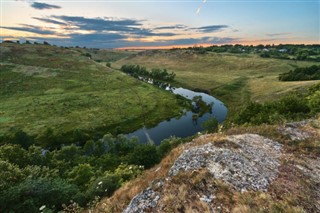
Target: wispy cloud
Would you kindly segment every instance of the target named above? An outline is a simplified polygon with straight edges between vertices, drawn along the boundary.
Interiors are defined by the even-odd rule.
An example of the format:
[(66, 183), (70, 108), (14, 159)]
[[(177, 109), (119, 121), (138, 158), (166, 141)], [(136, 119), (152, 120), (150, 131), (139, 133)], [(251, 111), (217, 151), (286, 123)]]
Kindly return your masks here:
[(185, 25), (178, 24), (176, 25), (166, 26), (162, 26), (154, 28), (154, 30), (158, 30), (173, 29), (185, 29), (189, 28)]
[(206, 33), (210, 33), (220, 31), (224, 29), (229, 28), (229, 26), (227, 25), (208, 25), (210, 26), (206, 26), (195, 28), (189, 28), (195, 30), (199, 32)]
[(49, 18), (43, 18), (33, 17), (33, 19), (48, 23), (59, 25), (68, 25), (64, 22), (59, 21)]
[(59, 6), (50, 4), (37, 2), (32, 2), (30, 6), (35, 9), (41, 10), (48, 9), (60, 9), (61, 7)]
[(44, 35), (54, 35), (56, 32), (52, 30), (45, 29), (41, 27), (30, 25), (20, 25), (23, 27), (2, 27), (0, 28), (13, 30), (20, 31), (28, 32)]
[(284, 32), (282, 33), (271, 33), (265, 34), (270, 37), (275, 37), (279, 36), (290, 35), (294, 33), (288, 32)]
[(203, 0), (201, 4), (198, 9), (197, 8), (196, 15), (198, 15), (199, 14), (203, 6), (206, 2), (206, 0)]

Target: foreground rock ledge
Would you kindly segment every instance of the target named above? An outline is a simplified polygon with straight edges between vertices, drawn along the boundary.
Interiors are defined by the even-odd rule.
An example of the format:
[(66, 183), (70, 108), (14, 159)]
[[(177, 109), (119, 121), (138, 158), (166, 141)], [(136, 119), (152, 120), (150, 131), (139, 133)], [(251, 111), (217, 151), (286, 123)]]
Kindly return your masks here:
[(226, 141), (218, 142), (219, 146), (226, 144), (224, 147), (218, 147), (213, 143), (195, 147), (184, 152), (175, 162), (169, 172), (169, 176), (177, 175), (179, 171), (195, 170), (206, 167), (215, 179), (220, 179), (236, 188), (238, 191), (244, 191), (249, 189), (265, 191), (270, 182), (276, 178), (278, 172), (277, 167), (280, 165), (278, 160), (281, 154), (281, 144), (264, 137), (254, 134), (245, 134), (243, 135), (227, 136)]
[[(227, 136), (224, 140), (193, 147), (183, 152), (171, 168), (169, 172), (169, 177), (175, 176), (182, 171), (193, 171), (201, 169), (207, 169), (213, 178), (221, 180), (235, 189), (239, 191), (253, 190), (258, 191), (265, 191), (270, 183), (276, 178), (278, 173), (279, 159), (281, 156), (282, 145), (277, 142), (255, 134), (245, 134), (241, 135)], [(159, 192), (155, 192), (150, 188), (148, 188), (134, 197), (127, 208), (122, 212), (142, 212), (155, 208), (161, 196)]]

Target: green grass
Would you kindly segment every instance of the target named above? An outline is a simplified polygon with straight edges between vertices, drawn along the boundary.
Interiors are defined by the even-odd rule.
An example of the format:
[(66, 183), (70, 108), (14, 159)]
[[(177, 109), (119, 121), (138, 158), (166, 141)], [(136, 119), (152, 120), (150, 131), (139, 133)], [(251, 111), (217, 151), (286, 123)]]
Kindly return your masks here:
[(141, 82), (122, 73), (101, 65), (83, 56), (77, 51), (50, 46), (38, 45), (1, 44), (1, 68), (0, 83), (1, 87), (0, 94), (1, 103), (0, 108), (0, 136), (10, 133), (14, 129), (20, 129), (39, 138), (50, 128), (56, 135), (71, 135), (76, 129), (80, 129), (92, 135), (97, 133), (101, 134), (109, 132), (115, 133), (128, 132), (141, 128), (143, 125), (152, 126), (165, 119), (179, 115), (182, 110), (181, 101), (169, 92), (161, 90), (151, 85)]
[(284, 93), (307, 87), (315, 83), (317, 81), (285, 82), (278, 81), (278, 75), (288, 71), (297, 67), (304, 67), (320, 63), (314, 62), (294, 61), (277, 59), (263, 58), (257, 55), (251, 54), (241, 54), (219, 53), (196, 54), (189, 50), (178, 50), (174, 51), (170, 50), (164, 51), (141, 53), (131, 57), (122, 59), (112, 65), (115, 67), (120, 67), (124, 64), (137, 64), (151, 68), (165, 68), (176, 73), (176, 77), (177, 85), (181, 85), (188, 88), (205, 90), (214, 96), (220, 99), (228, 105), (229, 109), (234, 110), (250, 100), (257, 101), (263, 101), (273, 99), (279, 97)]

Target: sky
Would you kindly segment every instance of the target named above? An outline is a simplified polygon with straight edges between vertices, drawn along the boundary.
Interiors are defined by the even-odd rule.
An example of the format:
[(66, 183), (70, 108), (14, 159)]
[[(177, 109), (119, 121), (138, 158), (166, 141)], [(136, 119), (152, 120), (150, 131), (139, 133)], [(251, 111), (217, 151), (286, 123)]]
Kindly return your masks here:
[(41, 0), (37, 1), (31, 0), (0, 0), (1, 12), (1, 40), (26, 40), (42, 42), (44, 41), (61, 46), (82, 46), (98, 48), (123, 48), (174, 47), (201, 45), (240, 44), (286, 44), (290, 43), (297, 44), (320, 44), (320, 0), (54, 0)]

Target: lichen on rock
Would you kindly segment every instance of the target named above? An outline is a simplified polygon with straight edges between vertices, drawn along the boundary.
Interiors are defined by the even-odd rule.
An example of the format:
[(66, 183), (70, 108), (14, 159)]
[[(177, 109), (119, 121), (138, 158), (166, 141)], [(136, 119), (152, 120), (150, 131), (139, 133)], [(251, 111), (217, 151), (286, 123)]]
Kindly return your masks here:
[(263, 191), (267, 189), (269, 183), (277, 177), (277, 168), (279, 165), (279, 158), (281, 154), (281, 149), (282, 145), (277, 142), (255, 134), (246, 134), (242, 135), (227, 136), (226, 140), (237, 145), (237, 149), (222, 148), (215, 146), (215, 143), (210, 143), (192, 148), (184, 152), (175, 162), (169, 172), (169, 177), (177, 174), (181, 171), (195, 170), (206, 167), (213, 176), (213, 178), (220, 179), (229, 184), (239, 191), (244, 191), (249, 189), (254, 190), (259, 190)]

